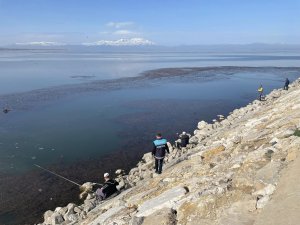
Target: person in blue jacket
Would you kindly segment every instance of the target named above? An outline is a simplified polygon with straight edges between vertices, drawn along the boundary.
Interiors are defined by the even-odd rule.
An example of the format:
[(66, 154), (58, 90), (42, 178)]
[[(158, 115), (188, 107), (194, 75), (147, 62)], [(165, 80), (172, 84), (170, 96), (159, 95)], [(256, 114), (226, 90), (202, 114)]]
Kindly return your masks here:
[(156, 139), (153, 143), (152, 155), (154, 156), (155, 160), (155, 167), (156, 173), (161, 174), (162, 170), (163, 163), (166, 152), (169, 154), (169, 149), (167, 144), (167, 140), (162, 138), (161, 132), (156, 134)]

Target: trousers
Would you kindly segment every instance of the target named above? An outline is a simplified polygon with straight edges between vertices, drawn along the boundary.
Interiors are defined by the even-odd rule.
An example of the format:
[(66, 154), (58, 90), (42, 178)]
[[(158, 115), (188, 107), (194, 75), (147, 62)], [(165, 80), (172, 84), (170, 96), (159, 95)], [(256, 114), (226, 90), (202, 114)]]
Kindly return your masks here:
[(162, 171), (162, 169), (164, 158), (160, 159), (155, 158), (155, 168), (156, 172), (161, 173)]

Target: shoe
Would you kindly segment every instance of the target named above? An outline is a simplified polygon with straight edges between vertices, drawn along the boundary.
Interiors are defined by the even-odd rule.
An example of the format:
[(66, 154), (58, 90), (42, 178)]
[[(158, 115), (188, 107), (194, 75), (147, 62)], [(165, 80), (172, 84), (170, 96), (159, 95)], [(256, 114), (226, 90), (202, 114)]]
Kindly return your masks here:
[(159, 172), (157, 171), (154, 172), (157, 174), (159, 174)]
[(161, 174), (163, 172), (159, 171), (158, 174)]

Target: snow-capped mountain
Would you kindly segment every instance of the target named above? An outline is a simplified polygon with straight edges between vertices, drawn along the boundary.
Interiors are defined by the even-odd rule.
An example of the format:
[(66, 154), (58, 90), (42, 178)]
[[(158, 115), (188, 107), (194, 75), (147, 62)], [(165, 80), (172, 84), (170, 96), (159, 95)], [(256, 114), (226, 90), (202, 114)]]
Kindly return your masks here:
[(89, 46), (139, 46), (154, 45), (155, 43), (146, 39), (140, 38), (132, 38), (130, 39), (109, 40), (100, 40), (95, 42), (87, 43), (82, 43), (82, 45)]

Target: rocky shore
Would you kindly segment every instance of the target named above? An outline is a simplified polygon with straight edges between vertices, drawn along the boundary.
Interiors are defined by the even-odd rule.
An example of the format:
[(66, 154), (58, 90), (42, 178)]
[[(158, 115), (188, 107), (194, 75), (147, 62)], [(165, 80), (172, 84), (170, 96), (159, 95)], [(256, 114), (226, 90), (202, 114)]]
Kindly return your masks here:
[[(153, 167), (154, 162), (150, 152), (145, 154), (140, 162), (127, 175), (120, 169), (116, 171), (116, 178), (120, 184), (118, 188), (123, 191), (118, 195), (103, 202), (97, 202), (91, 190), (93, 183), (84, 183), (86, 199), (83, 204), (78, 206), (72, 203), (62, 207), (57, 207), (54, 211), (50, 210), (44, 213), (44, 222), (39, 225), (56, 225), (61, 224), (88, 225), (148, 225), (152, 224), (197, 225), (201, 224), (214, 225), (238, 225), (263, 224), (267, 220), (273, 222), (267, 224), (282, 224), (285, 209), (289, 211), (289, 221), (299, 221), (300, 217), (296, 209), (299, 198), (295, 193), (300, 190), (296, 175), (299, 170), (299, 161), (297, 157), (299, 150), (300, 138), (294, 134), (300, 127), (300, 78), (290, 85), (290, 90), (274, 90), (261, 102), (256, 100), (245, 107), (233, 111), (228, 117), (221, 121), (217, 120), (212, 124), (203, 121), (199, 122), (189, 145), (181, 150), (171, 148), (171, 152), (166, 159), (166, 163), (162, 175), (154, 174)], [(288, 183), (293, 184), (293, 189), (287, 189)], [(277, 204), (284, 204), (283, 209)]]

